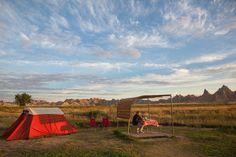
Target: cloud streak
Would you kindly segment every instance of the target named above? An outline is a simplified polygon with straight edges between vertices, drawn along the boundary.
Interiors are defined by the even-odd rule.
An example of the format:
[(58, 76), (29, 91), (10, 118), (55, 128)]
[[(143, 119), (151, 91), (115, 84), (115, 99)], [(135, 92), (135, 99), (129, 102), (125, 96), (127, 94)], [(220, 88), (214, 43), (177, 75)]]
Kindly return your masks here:
[(122, 46), (129, 47), (155, 47), (167, 48), (172, 47), (164, 37), (158, 32), (152, 32), (148, 33), (140, 32), (142, 33), (133, 32), (127, 35), (122, 35), (118, 36), (114, 35), (115, 34), (110, 35), (110, 41)]
[(120, 71), (122, 69), (127, 69), (132, 67), (136, 65), (133, 63), (127, 63), (123, 62), (117, 63), (99, 62), (94, 63), (92, 62), (72, 62), (71, 65), (77, 67), (85, 68), (89, 68), (97, 70), (102, 70), (102, 69), (106, 71), (109, 70), (116, 70)]
[(200, 56), (193, 59), (192, 59), (185, 61), (185, 64), (203, 63), (208, 63), (212, 62), (219, 61), (223, 60), (234, 54), (236, 54), (236, 49), (232, 49), (232, 50), (221, 52), (206, 54)]
[(190, 1), (182, 0), (180, 1), (179, 1), (175, 4), (166, 4), (169, 5), (165, 7), (162, 11), (162, 16), (165, 22), (165, 24), (162, 29), (167, 32), (176, 34), (177, 36), (196, 35), (202, 35), (202, 34), (212, 30), (212, 24), (207, 21), (208, 14), (207, 10), (204, 9), (200, 7), (195, 7), (188, 2)]
[(151, 1), (133, 0), (127, 1), (121, 0), (113, 1), (103, 0), (99, 1), (91, 0), (86, 1), (78, 0), (67, 1), (63, 0), (53, 1), (8, 1), (2, 0), (0, 6), (0, 89), (11, 95), (19, 91), (33, 92), (34, 96), (50, 98), (48, 94), (55, 98), (56, 94), (66, 97), (93, 96), (120, 97), (128, 95), (156, 92), (161, 92), (192, 91), (196, 92), (196, 89), (207, 88), (209, 83), (213, 86), (220, 86), (226, 82), (236, 88), (235, 81), (231, 81), (235, 78), (235, 61), (236, 57), (235, 46), (236, 1), (194, 1), (190, 0), (168, 1)]

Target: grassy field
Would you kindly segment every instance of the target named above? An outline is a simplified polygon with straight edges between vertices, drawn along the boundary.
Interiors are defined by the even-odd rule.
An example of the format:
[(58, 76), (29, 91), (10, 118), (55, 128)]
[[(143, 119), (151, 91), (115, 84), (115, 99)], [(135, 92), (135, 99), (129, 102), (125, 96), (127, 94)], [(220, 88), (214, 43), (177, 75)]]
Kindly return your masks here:
[[(84, 156), (101, 157), (99, 156), (126, 157), (166, 157), (170, 156), (181, 157), (204, 157), (208, 156), (221, 157), (233, 157), (236, 153), (236, 104), (196, 104), (188, 105), (180, 104), (174, 106), (174, 122), (177, 126), (174, 131), (175, 133), (175, 138), (167, 138), (147, 140), (139, 140), (130, 138), (119, 133), (127, 129), (124, 127), (119, 128), (119, 130), (114, 126), (107, 129), (103, 128), (90, 128), (88, 124), (88, 118), (91, 114), (95, 115), (99, 120), (105, 113), (109, 116), (111, 120), (115, 121), (116, 110), (115, 106), (110, 107), (106, 106), (86, 107), (75, 107), (67, 106), (61, 108), (65, 113), (68, 120), (73, 124), (79, 127), (79, 132), (75, 134), (63, 136), (55, 136), (47, 138), (41, 138), (29, 140), (12, 141), (8, 142), (3, 139), (0, 139), (0, 156), (62, 156)], [(159, 131), (168, 133), (172, 130), (169, 126), (170, 122), (170, 106), (152, 105), (151, 108), (151, 117), (156, 119), (163, 125), (159, 128), (152, 128), (152, 131)], [(23, 108), (19, 107), (8, 107), (0, 106), (0, 134), (14, 122), (21, 112)], [(133, 113), (138, 110), (142, 112), (147, 112), (147, 106), (143, 105), (137, 105), (132, 108)]]

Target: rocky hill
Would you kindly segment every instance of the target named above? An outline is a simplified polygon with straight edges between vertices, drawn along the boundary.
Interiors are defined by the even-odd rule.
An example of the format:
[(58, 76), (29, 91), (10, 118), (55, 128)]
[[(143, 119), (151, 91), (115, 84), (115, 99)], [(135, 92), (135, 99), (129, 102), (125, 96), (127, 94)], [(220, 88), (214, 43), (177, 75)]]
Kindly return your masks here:
[(204, 102), (209, 102), (213, 101), (213, 98), (211, 94), (210, 94), (205, 88), (203, 93), (199, 98), (198, 96), (198, 101), (202, 102), (206, 101)]
[[(30, 105), (37, 106), (43, 105), (44, 106), (49, 106), (47, 105), (56, 106), (72, 106), (70, 105), (77, 106), (82, 106), (95, 105), (102, 104), (103, 101), (104, 102), (110, 102), (108, 101), (103, 99), (95, 98), (91, 98), (87, 99), (67, 99), (63, 101), (54, 102), (50, 102), (42, 100), (33, 100)], [(103, 103), (104, 104), (106, 103)]]
[(201, 96), (187, 95), (188, 96), (177, 95), (173, 97), (173, 102), (179, 103), (196, 102), (223, 102), (236, 101), (236, 91), (234, 91), (230, 90), (227, 86), (223, 85), (222, 87), (217, 90), (214, 94), (211, 94), (205, 89), (202, 95)]
[[(217, 102), (223, 102), (236, 101), (236, 91), (233, 91), (226, 86), (224, 84), (222, 87), (218, 89), (215, 93), (211, 94), (209, 93), (207, 89), (204, 89), (203, 94), (199, 96), (191, 95), (190, 94), (186, 96), (180, 95), (180, 94), (173, 97), (173, 102), (176, 103), (194, 103)], [(52, 105), (60, 105), (64, 106), (73, 105), (78, 105), (82, 106), (91, 105), (109, 105), (116, 104), (119, 100), (114, 99), (110, 100), (101, 99), (97, 98), (92, 98), (88, 99), (66, 99), (63, 103), (62, 101), (54, 103), (49, 104)], [(151, 104), (162, 103), (166, 103), (171, 101), (168, 99), (161, 99), (157, 101), (145, 100), (140, 100), (136, 102), (140, 104), (145, 104), (149, 103)], [(42, 104), (43, 103), (39, 101), (38, 104)], [(44, 104), (46, 103), (44, 102), (43, 102)]]
[(212, 95), (213, 99), (213, 101), (231, 101), (236, 100), (236, 96), (235, 92), (234, 92), (227, 87), (228, 86), (223, 85), (219, 90)]
[[(222, 87), (218, 89), (215, 93), (211, 94), (206, 90), (208, 89), (204, 89), (203, 94), (199, 96), (191, 95), (184, 96), (180, 95), (177, 95), (173, 97), (173, 102), (176, 103), (196, 103), (215, 102), (225, 102), (236, 101), (236, 91), (233, 91), (226, 86), (224, 84)], [(30, 105), (33, 106), (68, 106), (72, 105), (77, 106), (81, 106), (100, 105), (110, 105), (115, 104), (120, 100), (115, 99), (109, 100), (97, 98), (91, 98), (87, 99), (66, 99), (65, 101), (51, 102), (46, 101), (42, 100), (33, 100)], [(152, 104), (161, 103), (165, 103), (170, 102), (170, 99), (161, 99), (157, 101), (145, 100), (140, 100), (136, 102), (140, 104), (146, 104), (148, 103)], [(12, 102), (8, 102), (0, 101), (0, 105), (17, 105)]]

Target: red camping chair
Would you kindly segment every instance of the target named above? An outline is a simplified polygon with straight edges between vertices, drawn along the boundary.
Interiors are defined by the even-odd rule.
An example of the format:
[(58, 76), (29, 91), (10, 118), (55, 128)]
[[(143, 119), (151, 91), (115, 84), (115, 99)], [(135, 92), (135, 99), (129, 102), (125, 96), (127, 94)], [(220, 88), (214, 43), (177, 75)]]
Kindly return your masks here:
[(106, 117), (105, 116), (102, 120), (102, 126), (105, 127), (109, 127), (110, 126), (110, 122), (108, 118)]
[(93, 117), (91, 117), (90, 120), (90, 126), (92, 127), (96, 127), (97, 126), (96, 121), (97, 120)]

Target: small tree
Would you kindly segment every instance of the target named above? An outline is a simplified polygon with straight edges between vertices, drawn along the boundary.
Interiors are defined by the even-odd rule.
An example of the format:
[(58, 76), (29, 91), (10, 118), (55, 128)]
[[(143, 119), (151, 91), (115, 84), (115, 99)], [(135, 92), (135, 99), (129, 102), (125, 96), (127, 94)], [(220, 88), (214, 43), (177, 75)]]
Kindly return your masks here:
[(21, 105), (19, 106), (24, 106), (29, 103), (31, 102), (31, 95), (30, 95), (26, 93), (21, 93), (23, 94), (19, 94), (15, 95), (15, 100), (16, 104)]

